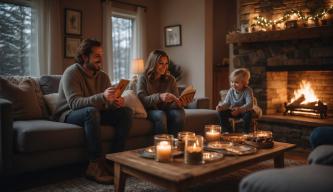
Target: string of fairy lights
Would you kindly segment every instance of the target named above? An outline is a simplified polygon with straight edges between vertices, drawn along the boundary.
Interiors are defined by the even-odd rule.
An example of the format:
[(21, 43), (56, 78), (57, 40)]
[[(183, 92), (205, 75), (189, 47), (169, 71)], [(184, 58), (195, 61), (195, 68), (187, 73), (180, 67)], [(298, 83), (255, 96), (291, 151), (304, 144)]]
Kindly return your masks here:
[(310, 20), (315, 21), (317, 21), (328, 16), (328, 14), (332, 14), (333, 10), (333, 4), (331, 7), (326, 9), (322, 9), (316, 12), (315, 14), (311, 15), (307, 15), (302, 12), (298, 10), (295, 10), (293, 9), (287, 12), (281, 17), (277, 19), (271, 20), (264, 17), (260, 16), (255, 17), (254, 20), (253, 24), (250, 26), (253, 27), (258, 26), (264, 29), (270, 28), (279, 24), (282, 24), (289, 20), (301, 20), (305, 22)]

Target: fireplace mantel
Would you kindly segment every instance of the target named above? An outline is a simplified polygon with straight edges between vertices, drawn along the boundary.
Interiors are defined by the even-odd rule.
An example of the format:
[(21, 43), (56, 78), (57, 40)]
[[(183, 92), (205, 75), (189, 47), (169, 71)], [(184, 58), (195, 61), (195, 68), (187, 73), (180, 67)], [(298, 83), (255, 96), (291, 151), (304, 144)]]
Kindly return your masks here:
[(301, 28), (295, 28), (278, 31), (268, 31), (264, 32), (260, 31), (261, 32), (243, 33), (233, 32), (227, 35), (226, 38), (226, 42), (230, 44), (235, 43), (252, 43), (257, 42), (280, 41), (290, 40), (303, 39), (309, 39), (322, 38), (333, 37), (333, 26), (325, 26), (321, 27)]

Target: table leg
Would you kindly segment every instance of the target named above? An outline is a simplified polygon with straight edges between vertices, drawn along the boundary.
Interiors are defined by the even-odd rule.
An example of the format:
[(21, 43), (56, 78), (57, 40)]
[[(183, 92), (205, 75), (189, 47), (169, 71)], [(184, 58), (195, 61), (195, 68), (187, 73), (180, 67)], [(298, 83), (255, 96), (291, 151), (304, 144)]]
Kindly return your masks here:
[(121, 170), (121, 165), (119, 163), (115, 163), (114, 166), (114, 186), (115, 192), (123, 192), (125, 189), (126, 176), (125, 175)]
[(274, 167), (277, 168), (283, 168), (284, 166), (284, 153), (282, 153), (278, 155), (274, 158)]

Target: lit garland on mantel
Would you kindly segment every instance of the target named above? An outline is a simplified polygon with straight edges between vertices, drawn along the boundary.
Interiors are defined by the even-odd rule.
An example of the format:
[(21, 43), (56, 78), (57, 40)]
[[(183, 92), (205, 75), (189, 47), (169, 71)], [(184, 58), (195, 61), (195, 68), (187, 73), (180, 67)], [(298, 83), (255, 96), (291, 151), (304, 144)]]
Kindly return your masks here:
[(315, 14), (313, 15), (306, 15), (300, 11), (298, 10), (294, 10), (294, 9), (287, 12), (281, 17), (277, 19), (273, 20), (268, 19), (264, 17), (260, 16), (255, 17), (255, 21), (251, 26), (251, 27), (258, 26), (265, 30), (270, 27), (275, 26), (284, 22), (288, 21), (293, 16), (298, 18), (291, 19), (294, 20), (301, 20), (306, 21), (311, 20), (315, 21), (320, 19), (328, 15), (332, 10), (333, 12), (333, 4), (330, 8), (326, 9), (322, 9)]

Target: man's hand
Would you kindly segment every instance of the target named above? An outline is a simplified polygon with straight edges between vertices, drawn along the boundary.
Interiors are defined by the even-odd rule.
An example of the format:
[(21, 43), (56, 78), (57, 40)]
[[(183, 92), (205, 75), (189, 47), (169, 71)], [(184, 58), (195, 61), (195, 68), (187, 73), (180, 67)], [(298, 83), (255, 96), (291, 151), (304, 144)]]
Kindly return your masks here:
[(162, 93), (158, 96), (160, 96), (160, 98), (162, 101), (167, 103), (175, 101), (175, 102), (179, 102), (178, 98), (174, 95), (170, 93)]
[(241, 111), (240, 107), (233, 107), (231, 110), (231, 115), (234, 117), (238, 117), (236, 116), (240, 115)]
[(123, 107), (124, 105), (124, 98), (123, 97), (119, 97), (115, 99), (114, 102), (115, 106), (119, 108), (119, 107)]
[(113, 103), (114, 102), (116, 98), (115, 93), (116, 89), (114, 87), (110, 87), (106, 89), (103, 94), (104, 98), (110, 103)]

